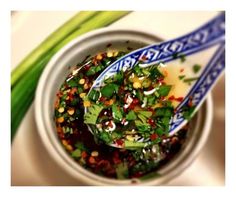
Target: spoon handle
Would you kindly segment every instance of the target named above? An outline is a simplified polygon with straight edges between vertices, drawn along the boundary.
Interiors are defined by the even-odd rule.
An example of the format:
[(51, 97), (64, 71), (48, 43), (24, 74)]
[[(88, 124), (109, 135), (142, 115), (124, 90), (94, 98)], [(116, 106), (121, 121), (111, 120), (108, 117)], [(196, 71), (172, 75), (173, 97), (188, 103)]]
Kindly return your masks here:
[(202, 74), (188, 94), (185, 98), (176, 109), (176, 112), (174, 116), (171, 120), (170, 123), (170, 127), (169, 134), (172, 135), (182, 127), (189, 121), (184, 117), (183, 112), (184, 114), (184, 108), (187, 107), (189, 111), (189, 107), (194, 106), (192, 109), (191, 118), (197, 110), (198, 110), (205, 99), (208, 93), (213, 88), (216, 83), (217, 80), (224, 71), (225, 67), (225, 43), (222, 43), (211, 59), (208, 63), (204, 70)]
[(204, 25), (188, 34), (169, 41), (163, 42), (159, 44), (150, 45), (146, 47), (139, 49), (124, 56), (106, 68), (98, 77), (94, 83), (91, 89), (96, 88), (101, 86), (104, 80), (114, 75), (118, 72), (122, 70), (127, 70), (131, 69), (136, 65), (138, 61), (142, 61), (143, 67), (152, 65), (150, 64), (155, 64), (161, 62), (167, 62), (175, 59), (175, 55), (182, 54), (186, 56), (200, 51), (208, 48), (223, 41), (225, 36), (225, 15), (226, 14), (222, 13)]

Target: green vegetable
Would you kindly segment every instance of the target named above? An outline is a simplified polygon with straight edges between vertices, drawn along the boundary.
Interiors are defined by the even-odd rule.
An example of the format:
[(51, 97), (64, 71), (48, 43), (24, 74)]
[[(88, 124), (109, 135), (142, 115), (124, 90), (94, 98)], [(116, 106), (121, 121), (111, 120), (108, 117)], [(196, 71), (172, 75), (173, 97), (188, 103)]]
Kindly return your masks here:
[(141, 76), (142, 75), (142, 71), (140, 67), (138, 66), (140, 65), (136, 65), (133, 69), (135, 74), (138, 76)]
[(107, 97), (105, 98), (110, 98), (114, 93), (118, 93), (119, 86), (116, 84), (109, 84), (105, 85), (103, 88), (102, 86), (101, 92), (102, 96)]
[(100, 93), (94, 89), (92, 89), (88, 96), (89, 99), (95, 102), (97, 101), (100, 95)]
[(129, 120), (136, 120), (137, 118), (137, 117), (134, 111), (128, 111), (130, 112), (126, 115), (126, 119)]
[(96, 72), (96, 68), (97, 67), (94, 66), (90, 67), (88, 71), (86, 73), (87, 76), (90, 76), (95, 74)]
[(105, 142), (105, 143), (110, 144), (112, 141), (112, 139), (110, 135), (108, 134), (110, 133), (105, 132), (101, 132), (100, 134), (99, 132), (98, 138)]
[(17, 129), (20, 123), (28, 109), (34, 98), (34, 93), (40, 76), (45, 66), (54, 54), (59, 50), (66, 44), (73, 39), (91, 30), (106, 26), (110, 24), (129, 13), (125, 11), (114, 11), (95, 12), (81, 12), (62, 26), (52, 34), (40, 45), (34, 50), (12, 71), (11, 76), (11, 139), (13, 140)]
[(125, 146), (125, 148), (129, 149), (134, 148), (141, 148), (145, 146), (145, 143), (139, 142), (137, 142), (125, 140), (124, 142)]
[(112, 115), (115, 120), (121, 121), (123, 117), (122, 113), (121, 112), (117, 106), (118, 105), (112, 105)]
[(36, 48), (13, 70), (11, 77), (11, 86), (13, 87), (17, 82), (17, 81), (21, 79), (28, 70), (33, 67), (36, 63), (42, 59), (44, 55), (45, 55), (59, 43), (69, 35), (78, 29), (80, 29), (82, 24), (99, 14), (99, 12), (92, 11), (89, 11), (85, 12), (81, 12), (77, 14), (72, 18), (60, 27), (47, 38)]
[(77, 158), (81, 157), (81, 150), (79, 149), (75, 149), (77, 150), (74, 150), (71, 154), (72, 157)]
[(129, 174), (128, 173), (128, 164), (125, 162), (118, 164), (116, 168), (116, 174), (118, 179), (124, 179), (128, 178)]
[(185, 78), (185, 75), (181, 75), (177, 78), (179, 78), (179, 80), (181, 80)]
[(196, 65), (193, 65), (193, 71), (194, 73), (198, 73), (200, 71), (201, 67), (202, 66), (198, 64), (194, 64)]
[(152, 116), (152, 112), (150, 111), (138, 111), (137, 113), (141, 114), (142, 115), (146, 118), (150, 118)]
[(117, 73), (114, 77), (114, 82), (115, 80), (117, 84), (122, 84), (124, 79), (124, 75), (123, 72), (121, 72)]
[(158, 78), (163, 77), (162, 73), (161, 73), (157, 67), (158, 66), (154, 66), (150, 68), (150, 76), (149, 76), (151, 80), (156, 80)]
[(183, 107), (183, 112), (182, 112), (185, 119), (190, 120), (194, 112), (195, 108), (195, 106), (190, 107), (186, 106), (187, 107)]
[(186, 61), (186, 56), (183, 54), (179, 54), (180, 61), (182, 62), (182, 63)]
[(138, 130), (142, 133), (146, 131), (149, 131), (151, 127), (150, 126), (148, 123), (138, 120), (135, 120), (135, 124)]
[(88, 107), (88, 109), (87, 113), (84, 114), (84, 123), (88, 124), (92, 124), (95, 125), (97, 121), (97, 119), (100, 113), (103, 109), (103, 106), (94, 104), (90, 107)]
[(157, 90), (160, 96), (167, 96), (168, 95), (170, 91), (172, 86), (170, 85), (164, 85), (160, 86), (158, 90)]
[(163, 107), (161, 108), (156, 108), (155, 111), (154, 116), (157, 117), (161, 117), (166, 116), (164, 117), (169, 117), (173, 116), (174, 110), (173, 108), (169, 107)]
[(191, 82), (198, 80), (199, 77), (195, 77), (191, 78), (187, 78), (183, 80), (183, 82), (191, 84)]

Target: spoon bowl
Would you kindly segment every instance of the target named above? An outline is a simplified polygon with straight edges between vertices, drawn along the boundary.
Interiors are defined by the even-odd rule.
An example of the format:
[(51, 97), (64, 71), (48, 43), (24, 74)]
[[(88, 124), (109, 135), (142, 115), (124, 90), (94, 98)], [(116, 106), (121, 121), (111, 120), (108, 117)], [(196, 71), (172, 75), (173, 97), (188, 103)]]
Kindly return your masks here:
[[(224, 71), (225, 61), (224, 55), (225, 51), (224, 47), (225, 43), (225, 17), (224, 12), (196, 30), (184, 36), (165, 42), (152, 45), (139, 49), (124, 56), (105, 69), (98, 77), (93, 84), (88, 94), (89, 95), (92, 90), (101, 91), (105, 84), (104, 82), (109, 79), (113, 79), (120, 73), (132, 70), (137, 66), (143, 68), (147, 68), (156, 64), (160, 65), (164, 65), (163, 63), (174, 61), (178, 57), (189, 56), (197, 54), (203, 54), (213, 48), (213, 53), (208, 56), (209, 61), (207, 63), (200, 76), (189, 78), (197, 81), (189, 89), (182, 102), (175, 108), (175, 112), (170, 121), (169, 122), (169, 135), (172, 135), (184, 126), (196, 112), (200, 107), (206, 97), (207, 93), (212, 89), (218, 79)], [(151, 144), (151, 138), (146, 139), (142, 136), (138, 136), (136, 140), (133, 148), (142, 146), (142, 148)], [(91, 125), (87, 124), (92, 134), (99, 133), (95, 127), (91, 128)], [(117, 142), (113, 142), (108, 144), (120, 148), (125, 148)], [(154, 93), (159, 87), (156, 88), (149, 91), (150, 94)], [(85, 116), (91, 112), (85, 107)]]

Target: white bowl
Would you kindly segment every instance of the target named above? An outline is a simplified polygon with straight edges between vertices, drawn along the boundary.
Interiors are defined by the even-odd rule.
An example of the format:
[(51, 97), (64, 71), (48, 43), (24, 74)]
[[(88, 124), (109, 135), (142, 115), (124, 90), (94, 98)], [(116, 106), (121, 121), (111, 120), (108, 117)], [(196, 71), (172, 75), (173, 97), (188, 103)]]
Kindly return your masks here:
[[(131, 179), (125, 180), (119, 180), (107, 178), (97, 175), (85, 169), (77, 163), (74, 160), (65, 150), (60, 141), (57, 135), (55, 124), (53, 119), (54, 109), (54, 102), (56, 97), (56, 93), (69, 73), (68, 67), (72, 66), (82, 61), (88, 55), (93, 55), (106, 50), (108, 44), (112, 44), (112, 47), (119, 50), (126, 50), (127, 46), (131, 47), (135, 49), (143, 46), (162, 41), (159, 37), (153, 33), (141, 31), (142, 30), (117, 29), (105, 28), (88, 33), (73, 40), (59, 51), (50, 61), (43, 72), (38, 85), (35, 98), (35, 117), (39, 135), (46, 149), (50, 155), (61, 168), (72, 180), (77, 180), (74, 184), (99, 185), (129, 185), (134, 184)], [(213, 113), (211, 96), (209, 95), (206, 101), (192, 120), (190, 124), (189, 138), (182, 149), (174, 159), (158, 171), (159, 176), (144, 180), (136, 180), (136, 184), (145, 185), (163, 185), (185, 170), (195, 158), (205, 143), (209, 134), (211, 126)], [(125, 42), (129, 40), (129, 45)]]

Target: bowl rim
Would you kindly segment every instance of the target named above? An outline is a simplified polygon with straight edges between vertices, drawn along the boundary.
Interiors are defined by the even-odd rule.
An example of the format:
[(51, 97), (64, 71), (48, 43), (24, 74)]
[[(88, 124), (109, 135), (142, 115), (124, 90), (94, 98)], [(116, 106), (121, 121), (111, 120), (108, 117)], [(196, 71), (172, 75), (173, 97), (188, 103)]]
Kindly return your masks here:
[[(132, 179), (122, 180), (112, 179), (100, 176), (93, 173), (87, 170), (81, 166), (77, 164), (77, 168), (79, 168), (83, 173), (80, 172), (80, 177), (78, 177), (78, 171), (72, 166), (69, 168), (64, 166), (61, 162), (68, 162), (58, 154), (56, 147), (52, 143), (47, 134), (48, 132), (44, 125), (45, 124), (42, 117), (43, 111), (40, 106), (42, 102), (43, 96), (43, 90), (46, 84), (46, 77), (50, 76), (50, 72), (52, 68), (55, 64), (63, 55), (67, 51), (74, 47), (79, 42), (96, 35), (109, 33), (110, 32), (116, 32), (118, 33), (122, 31), (131, 33), (135, 34), (136, 33), (143, 34), (151, 38), (152, 37), (157, 40), (157, 39), (161, 39), (157, 34), (151, 31), (147, 32), (141, 29), (135, 28), (122, 28), (107, 27), (89, 32), (72, 40), (57, 52), (51, 59), (46, 66), (41, 76), (36, 90), (34, 108), (39, 107), (39, 110), (34, 110), (34, 113), (38, 132), (41, 139), (46, 149), (57, 164), (61, 167), (79, 182), (82, 178), (85, 183), (93, 185), (124, 185), (131, 184)], [(178, 174), (191, 163), (200, 151), (207, 139), (209, 134), (213, 116), (213, 109), (212, 98), (209, 94), (206, 101), (206, 119), (203, 129), (205, 131), (201, 137), (201, 145), (199, 142), (189, 157), (178, 169), (175, 173), (170, 173), (172, 178)], [(148, 180), (140, 182), (141, 185), (155, 185), (159, 183), (158, 178), (153, 180)], [(64, 156), (72, 158), (68, 154)], [(59, 145), (63, 148), (61, 144)]]

